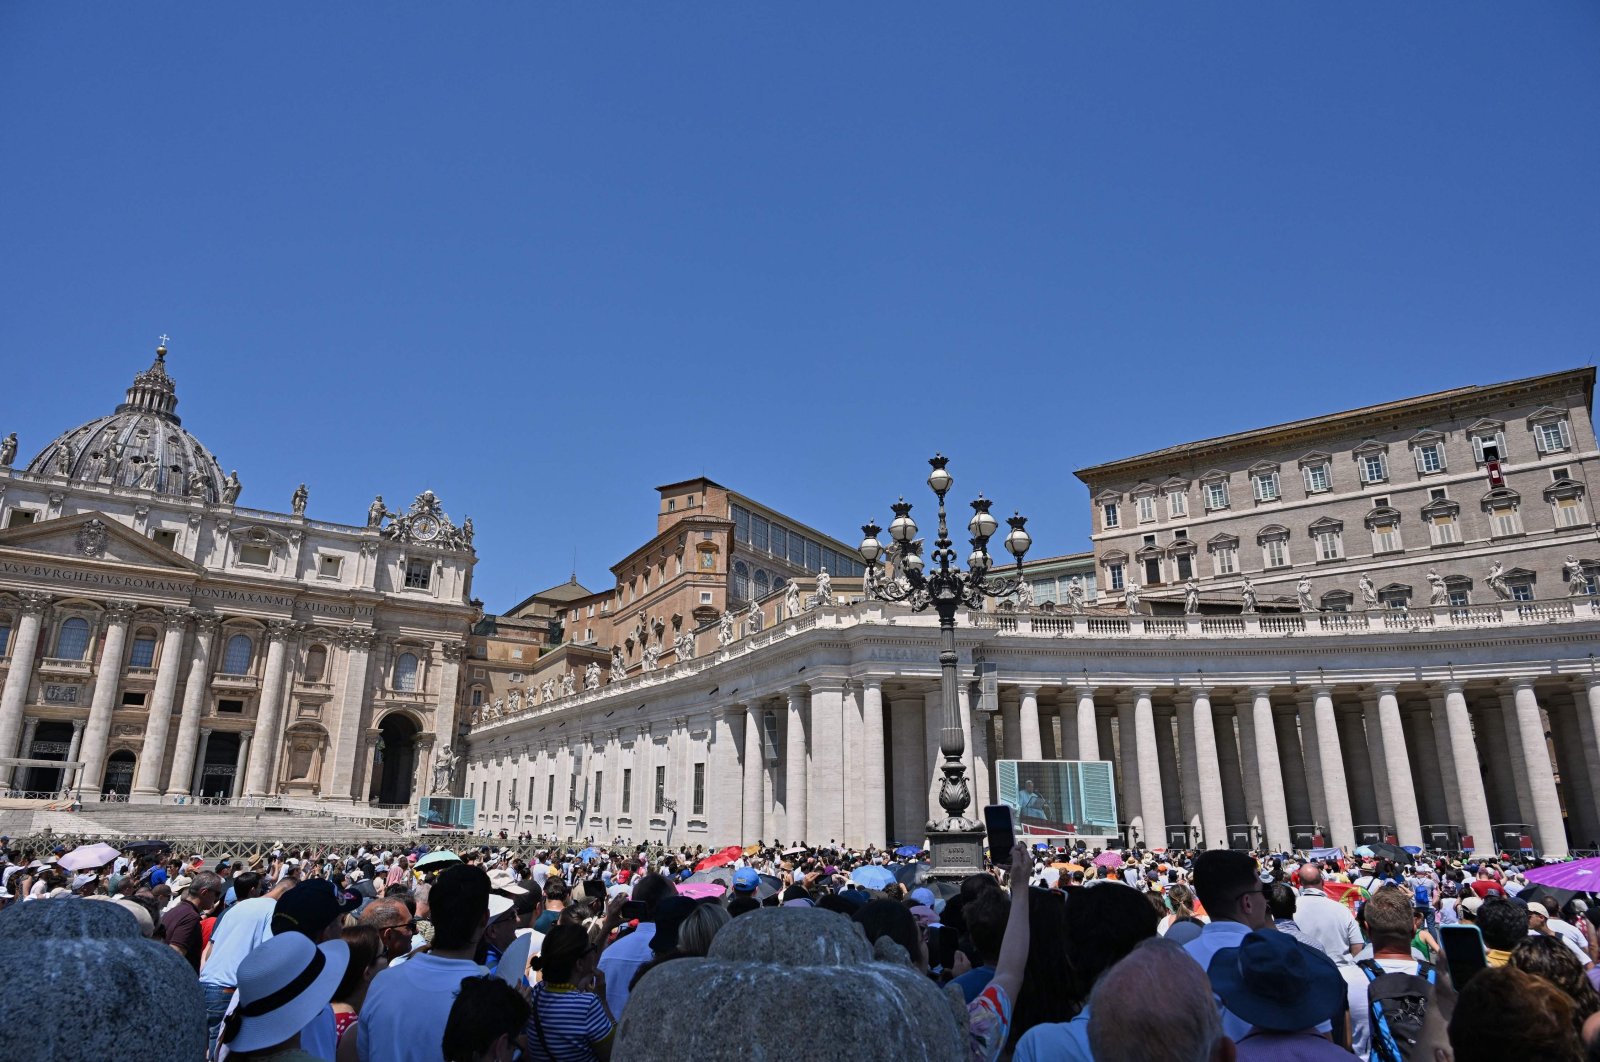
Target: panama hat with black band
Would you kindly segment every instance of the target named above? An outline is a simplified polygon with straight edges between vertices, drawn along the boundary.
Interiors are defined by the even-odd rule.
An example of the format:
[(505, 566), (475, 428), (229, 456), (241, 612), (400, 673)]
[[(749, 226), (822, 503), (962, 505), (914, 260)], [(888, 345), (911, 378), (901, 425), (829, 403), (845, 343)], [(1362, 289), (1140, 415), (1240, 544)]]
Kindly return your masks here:
[(256, 1051), (283, 1043), (295, 1037), (330, 1002), (342, 979), (349, 961), (349, 946), (341, 939), (317, 945), (301, 933), (293, 932), (271, 937), (248, 955), (238, 966), (237, 1006), (225, 1017), (220, 1040), (232, 1052)]

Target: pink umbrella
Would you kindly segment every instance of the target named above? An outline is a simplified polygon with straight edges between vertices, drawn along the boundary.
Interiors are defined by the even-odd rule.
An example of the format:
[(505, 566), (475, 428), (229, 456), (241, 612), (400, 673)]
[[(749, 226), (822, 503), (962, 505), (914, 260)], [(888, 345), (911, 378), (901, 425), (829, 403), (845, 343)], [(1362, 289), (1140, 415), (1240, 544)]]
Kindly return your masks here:
[(677, 894), (697, 900), (708, 899), (719, 899), (725, 892), (724, 888), (714, 882), (687, 882), (677, 886)]
[(1528, 881), (1554, 888), (1582, 892), (1600, 891), (1600, 857), (1593, 857), (1534, 868), (1525, 872), (1524, 876)]
[(1102, 853), (1093, 860), (1093, 865), (1111, 868), (1117, 868), (1122, 866), (1124, 861), (1119, 852), (1113, 850), (1109, 850)]

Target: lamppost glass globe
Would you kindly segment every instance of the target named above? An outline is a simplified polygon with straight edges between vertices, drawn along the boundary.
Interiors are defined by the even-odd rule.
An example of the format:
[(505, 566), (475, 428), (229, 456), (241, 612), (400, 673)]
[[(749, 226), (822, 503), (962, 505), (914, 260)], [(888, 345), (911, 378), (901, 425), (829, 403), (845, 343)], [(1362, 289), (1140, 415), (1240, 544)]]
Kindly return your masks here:
[(927, 481), (931, 489), (941, 497), (947, 493), (953, 484), (953, 478), (945, 467), (947, 460), (942, 454), (936, 454), (934, 458), (930, 459), (930, 463), (933, 467)]

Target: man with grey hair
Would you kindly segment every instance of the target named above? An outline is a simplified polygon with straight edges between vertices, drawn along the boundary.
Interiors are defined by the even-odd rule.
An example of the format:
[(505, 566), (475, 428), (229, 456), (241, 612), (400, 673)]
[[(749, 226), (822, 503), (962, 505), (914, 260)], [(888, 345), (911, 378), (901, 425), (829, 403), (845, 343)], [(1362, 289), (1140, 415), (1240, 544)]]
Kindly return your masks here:
[(1095, 1062), (1234, 1062), (1235, 1043), (1223, 1035), (1221, 1016), (1206, 972), (1178, 944), (1159, 938), (1146, 939), (1098, 980), (1091, 995), (1088, 1037)]
[[(202, 870), (189, 879), (177, 902), (161, 916), (161, 922), (167, 943), (188, 961), (195, 971), (199, 971), (203, 946), (202, 919), (210, 910), (218, 905), (225, 891), (219, 875)], [(181, 877), (176, 881), (186, 881)]]

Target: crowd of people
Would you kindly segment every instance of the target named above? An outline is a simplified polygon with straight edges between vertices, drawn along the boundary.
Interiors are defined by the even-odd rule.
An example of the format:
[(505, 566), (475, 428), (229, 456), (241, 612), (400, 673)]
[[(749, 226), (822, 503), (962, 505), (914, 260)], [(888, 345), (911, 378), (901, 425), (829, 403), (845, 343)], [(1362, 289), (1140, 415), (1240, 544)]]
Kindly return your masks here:
[(944, 989), (972, 1060), (1443, 1059), (1600, 1060), (1600, 944), (1594, 895), (1530, 884), (1531, 861), (1505, 856), (1474, 861), (1416, 854), (1403, 861), (1319, 853), (1164, 852), (1016, 847), (987, 872), (952, 881), (928, 874), (927, 853), (766, 845), (718, 850), (477, 846), (468, 850), (280, 848), (257, 860), (207, 859), (158, 848), (91, 854), (0, 839), (0, 905), (98, 900), (125, 910), (142, 935), (176, 951), (190, 966), (204, 1000), (210, 1058), (247, 1062), (471, 1062), (518, 1059), (570, 1062), (606, 1061), (633, 994), (662, 968), (686, 957), (717, 957), (713, 942), (731, 922), (769, 909), (818, 908), (854, 923), (865, 938)]

